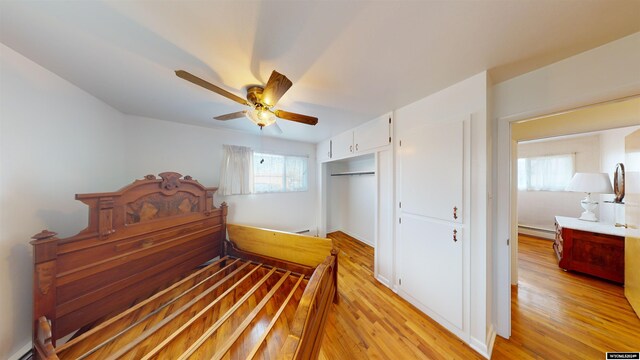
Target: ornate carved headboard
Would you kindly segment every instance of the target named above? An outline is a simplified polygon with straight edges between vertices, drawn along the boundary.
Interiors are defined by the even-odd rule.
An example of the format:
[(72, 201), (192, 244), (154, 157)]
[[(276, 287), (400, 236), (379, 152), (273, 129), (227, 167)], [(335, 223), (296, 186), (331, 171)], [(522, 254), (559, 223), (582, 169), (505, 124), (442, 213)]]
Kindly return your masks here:
[(51, 320), (54, 340), (110, 314), (126, 309), (139, 299), (146, 298), (156, 290), (210, 259), (223, 254), (227, 208), (224, 202), (219, 209), (213, 206), (213, 193), (218, 189), (205, 187), (191, 177), (172, 172), (164, 172), (157, 177), (150, 174), (115, 192), (76, 195), (76, 199), (89, 206), (88, 227), (72, 237), (62, 239), (56, 238), (56, 233), (45, 230), (33, 237), (34, 257), (34, 307), (33, 320), (34, 330), (41, 315)]

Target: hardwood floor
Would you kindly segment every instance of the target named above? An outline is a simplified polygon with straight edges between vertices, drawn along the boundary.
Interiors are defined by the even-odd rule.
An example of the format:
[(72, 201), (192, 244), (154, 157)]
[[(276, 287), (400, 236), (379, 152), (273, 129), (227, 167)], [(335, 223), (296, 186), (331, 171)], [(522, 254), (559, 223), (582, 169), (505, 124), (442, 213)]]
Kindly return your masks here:
[[(640, 351), (640, 320), (636, 317), (623, 295), (623, 288), (618, 285), (583, 275), (565, 272), (558, 268), (550, 241), (521, 236), (519, 247), (520, 280), (518, 288), (513, 287), (512, 304), (512, 338), (508, 340), (497, 337), (492, 359), (605, 359), (605, 351)], [(328, 235), (340, 250), (339, 283), (340, 303), (332, 306), (319, 359), (483, 359), (480, 355), (453, 335), (373, 278), (373, 249), (337, 231)]]
[(329, 233), (339, 251), (339, 272), (338, 285), (340, 296), (340, 303), (333, 306), (328, 318), (325, 330), (325, 336), (319, 358), (320, 360), (352, 359), (484, 359), (480, 355), (456, 337), (373, 278), (373, 248), (358, 241), (341, 232)]
[(640, 321), (631, 308), (624, 296), (622, 286), (586, 275), (564, 271), (559, 268), (550, 241), (527, 236), (519, 235), (519, 279), (517, 287), (512, 287), (512, 337), (508, 340), (498, 337), (493, 352), (493, 359), (604, 359), (606, 351), (640, 351)]

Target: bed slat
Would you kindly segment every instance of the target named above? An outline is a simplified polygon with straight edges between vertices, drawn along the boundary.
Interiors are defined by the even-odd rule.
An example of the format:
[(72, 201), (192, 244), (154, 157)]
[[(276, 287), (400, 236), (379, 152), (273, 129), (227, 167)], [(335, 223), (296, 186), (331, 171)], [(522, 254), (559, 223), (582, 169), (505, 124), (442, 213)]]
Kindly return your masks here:
[[(247, 327), (257, 314), (262, 310), (265, 305), (273, 296), (289, 276), (292, 272), (286, 272), (276, 284), (258, 304), (246, 317), (243, 321), (230, 336), (226, 338), (225, 342), (221, 346), (217, 348), (216, 353), (211, 359), (220, 359), (228, 350)], [(219, 325), (218, 323), (217, 326), (210, 327), (205, 334), (203, 334), (193, 346), (179, 357), (179, 360), (184, 360), (190, 357), (207, 339), (214, 332), (218, 329)], [(244, 302), (249, 296), (241, 298), (240, 302)], [(227, 315), (225, 319), (221, 319), (220, 324), (229, 317)], [(236, 311), (239, 305), (230, 311)]]
[(271, 330), (279, 319), (280, 316), (288, 304), (290, 300), (293, 296), (295, 292), (304, 279), (302, 274), (298, 279), (294, 286), (283, 303), (278, 310), (265, 330), (256, 343), (246, 358), (248, 360), (253, 359), (269, 334)]
[[(199, 280), (201, 276), (222, 263), (231, 259), (224, 257), (196, 272), (184, 279), (176, 283), (170, 287), (159, 292), (153, 296), (110, 319), (98, 325), (92, 329), (56, 349), (58, 354), (63, 354), (68, 349), (73, 347), (76, 353), (80, 344), (84, 341), (90, 338), (92, 343), (100, 341), (100, 345), (94, 346), (96, 348), (103, 344), (112, 340), (116, 336), (145, 320), (159, 310), (175, 302), (206, 281), (215, 277), (226, 271), (231, 267), (238, 263), (239, 259), (234, 260), (225, 266), (203, 279)], [(85, 352), (89, 352), (88, 348)]]

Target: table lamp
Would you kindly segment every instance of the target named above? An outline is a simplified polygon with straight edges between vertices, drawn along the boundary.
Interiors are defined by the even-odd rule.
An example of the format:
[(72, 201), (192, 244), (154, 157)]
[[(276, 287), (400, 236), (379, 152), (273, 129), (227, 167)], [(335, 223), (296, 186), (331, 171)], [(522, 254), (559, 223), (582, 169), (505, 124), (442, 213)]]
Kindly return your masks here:
[(594, 212), (599, 203), (591, 198), (591, 193), (609, 194), (613, 193), (613, 190), (610, 179), (608, 174), (604, 173), (576, 173), (565, 190), (575, 192), (583, 192), (587, 194), (585, 198), (581, 200), (581, 205), (584, 211), (579, 219), (581, 220), (597, 222), (598, 220)]

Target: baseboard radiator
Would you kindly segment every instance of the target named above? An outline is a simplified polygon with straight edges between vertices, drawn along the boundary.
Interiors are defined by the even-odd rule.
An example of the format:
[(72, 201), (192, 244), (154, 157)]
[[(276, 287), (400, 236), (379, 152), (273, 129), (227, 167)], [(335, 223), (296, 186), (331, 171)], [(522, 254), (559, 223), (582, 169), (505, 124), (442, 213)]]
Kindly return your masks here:
[(555, 239), (555, 230), (541, 227), (526, 225), (522, 224), (518, 224), (518, 233), (549, 239)]

